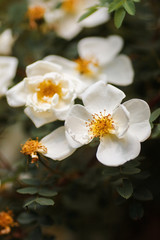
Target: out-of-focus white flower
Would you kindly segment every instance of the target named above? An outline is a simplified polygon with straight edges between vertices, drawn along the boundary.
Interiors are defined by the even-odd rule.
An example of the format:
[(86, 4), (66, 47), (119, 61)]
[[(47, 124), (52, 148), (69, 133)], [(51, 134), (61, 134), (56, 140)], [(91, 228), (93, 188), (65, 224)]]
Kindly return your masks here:
[[(82, 21), (78, 22), (79, 18), (86, 12), (88, 8), (98, 3), (96, 0), (63, 0), (45, 1), (41, 0), (39, 1), (31, 0), (29, 4), (30, 8), (34, 14), (30, 14), (30, 15), (32, 19), (31, 20), (35, 19), (35, 20), (43, 17), (47, 24), (49, 24), (55, 30), (58, 35), (65, 39), (69, 40), (76, 36), (82, 29), (84, 27), (93, 27), (101, 24), (105, 22), (109, 19), (109, 15), (107, 10), (108, 9), (103, 7), (99, 9), (94, 13)], [(35, 13), (36, 7), (40, 7), (36, 9), (38, 10)], [(42, 17), (42, 13), (43, 11), (43, 15)], [(59, 4), (59, 7), (55, 7), (58, 6)], [(44, 11), (41, 10), (44, 9)]]
[(12, 47), (15, 40), (15, 38), (13, 37), (11, 29), (6, 29), (5, 31), (0, 34), (0, 55), (10, 55), (12, 51)]
[(17, 68), (18, 62), (17, 58), (13, 57), (4, 56), (0, 56), (0, 97), (4, 95), (5, 95), (12, 80), (15, 76)]
[(148, 104), (144, 101), (139, 99), (133, 99), (128, 101), (123, 104), (120, 104), (125, 95), (122, 91), (111, 85), (106, 85), (102, 82), (97, 82), (85, 91), (82, 98), (85, 107), (81, 105), (74, 105), (71, 110), (66, 120), (65, 124), (68, 137), (68, 141), (71, 146), (75, 147), (75, 143), (80, 146), (87, 144), (95, 137), (100, 139), (100, 144), (97, 151), (97, 159), (105, 165), (112, 166), (118, 166), (123, 164), (128, 161), (137, 157), (140, 152), (140, 143), (147, 139), (150, 135), (151, 129), (149, 121), (150, 111)]
[(75, 150), (75, 149), (70, 146), (67, 140), (65, 135), (65, 131), (64, 126), (58, 128), (51, 133), (46, 136), (39, 141), (37, 140), (39, 139), (33, 140), (29, 139), (22, 147), (22, 153), (31, 157), (31, 163), (37, 163), (38, 159), (39, 159), (38, 154), (40, 154), (46, 157), (48, 157), (54, 160), (62, 160), (72, 154)]
[(134, 73), (131, 62), (128, 56), (123, 54), (119, 54), (123, 46), (123, 39), (119, 36), (114, 35), (107, 38), (97, 37), (90, 37), (80, 40), (78, 44), (78, 49), (79, 57), (76, 61), (71, 61), (60, 56), (52, 55), (45, 57), (44, 60), (59, 64), (63, 67), (64, 71), (69, 73), (71, 72), (81, 80), (83, 84), (82, 91), (92, 84), (98, 81), (108, 82), (114, 84), (123, 86), (131, 84), (133, 80)]
[(57, 120), (65, 120), (67, 114), (69, 110), (74, 103), (74, 100), (77, 96), (77, 92), (80, 85), (78, 80), (70, 75), (62, 73), (62, 68), (58, 65), (51, 63), (47, 61), (37, 61), (27, 67), (26, 71), (27, 77), (22, 81), (12, 88), (7, 92), (7, 96), (8, 104), (13, 107), (16, 107), (26, 105), (25, 112), (28, 116), (34, 123), (38, 127), (50, 122)]

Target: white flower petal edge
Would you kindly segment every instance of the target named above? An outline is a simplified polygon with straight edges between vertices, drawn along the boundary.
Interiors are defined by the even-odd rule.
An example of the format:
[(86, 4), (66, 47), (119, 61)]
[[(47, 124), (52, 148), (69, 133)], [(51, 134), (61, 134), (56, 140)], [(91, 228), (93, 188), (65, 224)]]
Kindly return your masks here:
[(105, 109), (107, 113), (112, 113), (112, 112), (121, 102), (125, 95), (122, 91), (115, 87), (109, 84), (106, 85), (106, 84), (100, 81), (94, 84), (90, 87), (82, 94), (82, 98), (83, 102), (86, 107), (87, 110), (91, 113), (98, 113), (101, 111), (103, 112)]
[(0, 96), (1, 96), (5, 95), (12, 80), (15, 76), (16, 74), (18, 63), (18, 62), (17, 58), (13, 57), (1, 56), (0, 59)]
[(25, 82), (24, 80), (22, 81), (7, 91), (6, 95), (8, 104), (12, 107), (17, 107), (24, 106), (26, 102), (27, 94), (25, 92)]
[(27, 77), (31, 77), (39, 75), (39, 76), (44, 75), (47, 73), (58, 71), (58, 73), (62, 69), (60, 65), (56, 64), (46, 61), (41, 60), (36, 62), (35, 62), (32, 64), (28, 66), (27, 65), (26, 72)]
[(110, 17), (107, 11), (106, 7), (102, 8), (101, 8), (96, 11), (96, 12), (89, 16), (85, 19), (80, 22), (79, 24), (84, 27), (95, 27), (99, 25), (104, 23), (109, 20)]
[(42, 155), (50, 158), (54, 160), (59, 160), (59, 161), (64, 159), (71, 155), (75, 150), (75, 148), (73, 148), (69, 145), (65, 135), (65, 130), (64, 126), (58, 128), (48, 135), (43, 138), (42, 138), (40, 142), (47, 148), (47, 153)]
[(116, 55), (120, 52), (123, 46), (123, 40), (120, 36), (112, 35), (107, 38), (97, 37), (88, 37), (83, 39), (79, 41), (78, 46), (78, 51), (81, 58), (88, 59), (94, 59), (98, 61), (99, 65), (103, 65), (108, 63), (113, 60)]
[(105, 137), (101, 139), (100, 144), (97, 151), (97, 155), (96, 155), (98, 160), (105, 165), (110, 166), (117, 166), (121, 165), (130, 160), (135, 158), (139, 155), (140, 151), (140, 143), (138, 139), (134, 136), (127, 133), (124, 137), (120, 139), (115, 136), (110, 135)]
[(91, 137), (88, 134), (88, 130), (86, 126), (86, 122), (93, 117), (91, 115), (82, 105), (78, 105), (78, 104), (72, 107), (69, 113), (65, 122), (65, 126), (67, 130), (67, 132), (71, 137), (74, 140), (80, 144), (86, 144), (90, 142), (91, 141)]
[(54, 121), (58, 119), (57, 118), (53, 112), (37, 112), (33, 111), (30, 107), (26, 107), (24, 111), (26, 115), (30, 118), (37, 128), (41, 127), (43, 125)]
[(73, 61), (71, 61), (63, 57), (56, 55), (50, 55), (46, 57), (42, 60), (48, 61), (53, 63), (58, 64), (63, 67), (63, 68), (65, 71), (66, 72), (70, 71), (69, 72), (69, 73), (76, 67), (76, 63)]
[(150, 135), (151, 133), (151, 127), (149, 122), (150, 114), (150, 110), (148, 105), (145, 101), (138, 99), (133, 99), (128, 101), (123, 104), (129, 112), (130, 114), (130, 122), (129, 131), (136, 136), (139, 140), (141, 142), (145, 141)]
[(108, 82), (114, 84), (122, 86), (125, 86), (131, 84), (133, 81), (134, 75), (134, 71), (130, 60), (129, 57), (126, 56), (121, 54), (122, 55), (117, 56), (114, 60), (107, 65), (103, 67), (103, 71), (107, 74), (108, 78)]
[(13, 42), (14, 44), (15, 39), (12, 35), (12, 33), (11, 29), (6, 29), (5, 31), (1, 33), (0, 38), (0, 54), (4, 55), (8, 55), (11, 54), (12, 50)]

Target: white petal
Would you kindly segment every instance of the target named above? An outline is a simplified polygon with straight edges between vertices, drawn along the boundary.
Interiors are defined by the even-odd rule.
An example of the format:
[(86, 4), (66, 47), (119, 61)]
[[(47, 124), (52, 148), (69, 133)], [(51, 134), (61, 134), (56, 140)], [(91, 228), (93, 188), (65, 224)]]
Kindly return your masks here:
[(27, 97), (27, 95), (25, 91), (25, 87), (24, 83), (25, 84), (24, 80), (22, 81), (7, 91), (6, 95), (8, 104), (12, 107), (19, 107), (25, 105)]
[(82, 105), (77, 105), (79, 104), (75, 105), (74, 105), (69, 113), (65, 123), (67, 133), (73, 138), (73, 140), (77, 141), (78, 143), (85, 144), (89, 143), (91, 140), (91, 139), (88, 133), (88, 129), (86, 125), (86, 121), (89, 121), (87, 120), (92, 118), (92, 117), (86, 110)]
[(78, 148), (82, 146), (82, 144), (76, 141), (69, 135), (67, 131), (65, 131), (66, 138), (69, 144), (72, 148)]
[(64, 126), (58, 128), (48, 135), (43, 138), (40, 142), (47, 148), (47, 153), (42, 155), (50, 158), (54, 160), (62, 160), (66, 158), (72, 154), (75, 150), (74, 148), (73, 148), (69, 145), (67, 140), (65, 136), (65, 130)]
[(27, 116), (31, 119), (37, 128), (41, 127), (43, 125), (51, 122), (57, 120), (57, 117), (53, 114), (55, 113), (47, 112), (37, 112), (33, 111), (30, 107), (26, 107), (24, 111)]
[(117, 133), (116, 135), (120, 138), (125, 134), (129, 126), (129, 113), (126, 108), (122, 105), (120, 105), (114, 112), (112, 116), (112, 117), (114, 121), (115, 126), (119, 127), (118, 128), (117, 131)]
[(127, 133), (124, 137), (120, 139), (113, 135), (109, 135), (102, 139), (101, 138), (100, 144), (97, 151), (97, 159), (102, 163), (105, 165), (110, 166), (117, 166), (121, 165), (130, 160), (135, 158), (139, 155), (140, 151), (140, 143), (138, 139), (132, 135), (131, 135)]
[(106, 110), (106, 113), (110, 113), (111, 114), (116, 107), (120, 104), (125, 95), (122, 91), (115, 87), (111, 85), (107, 85), (104, 83), (100, 81), (91, 86), (86, 90), (82, 96), (82, 99), (84, 104), (89, 112), (93, 114), (94, 113), (99, 113), (100, 111), (104, 112), (102, 111)]
[(114, 35), (107, 38), (97, 37), (91, 37), (85, 38), (79, 41), (78, 46), (78, 51), (81, 58), (88, 59), (94, 59), (98, 61), (99, 65), (103, 65), (108, 63), (113, 60), (115, 56), (119, 53), (122, 48), (123, 44), (123, 41), (121, 37)]
[(108, 8), (101, 8), (99, 9), (94, 13), (89, 16), (85, 19), (80, 22), (80, 24), (84, 27), (94, 27), (104, 23), (109, 20), (109, 15), (107, 9)]
[(58, 22), (55, 29), (56, 33), (61, 37), (67, 40), (71, 40), (73, 38), (80, 32), (82, 28), (78, 22), (77, 21), (77, 15), (75, 19), (75, 17), (71, 15), (67, 15)]
[(32, 64), (28, 66), (27, 65), (26, 71), (27, 77), (32, 77), (38, 75), (45, 75), (46, 73), (58, 71), (58, 73), (61, 69), (61, 66), (57, 65), (59, 64), (55, 64), (47, 61), (37, 61)]
[(133, 82), (134, 72), (130, 59), (126, 56), (124, 55), (120, 55), (117, 57), (111, 62), (108, 65), (104, 66), (103, 71), (107, 74), (108, 78), (108, 82), (114, 84), (122, 86), (125, 86), (130, 84)]
[(13, 78), (15, 77), (17, 69), (18, 62), (17, 58), (13, 57), (11, 57), (1, 56), (0, 59), (0, 96), (5, 95), (7, 91), (10, 84)]
[(0, 54), (5, 55), (9, 55), (12, 51), (12, 47), (15, 40), (12, 35), (12, 33), (11, 29), (6, 29), (0, 36)]
[(145, 141), (150, 135), (151, 133), (151, 127), (149, 122), (150, 114), (150, 110), (148, 105), (145, 101), (138, 99), (133, 99), (124, 103), (123, 105), (126, 107), (130, 114), (130, 124), (129, 131), (136, 136), (139, 140), (141, 142)]
[(76, 67), (76, 63), (60, 56), (54, 55), (50, 55), (46, 57), (45, 56), (44, 60), (47, 61), (51, 62), (55, 64), (57, 64), (63, 67), (63, 69), (66, 69), (64, 70), (71, 72), (69, 71), (73, 71)]
[(73, 105), (73, 102), (70, 102), (68, 105), (62, 108), (56, 109), (54, 109), (55, 117), (56, 115), (57, 119), (61, 120), (65, 120), (67, 118), (69, 111)]

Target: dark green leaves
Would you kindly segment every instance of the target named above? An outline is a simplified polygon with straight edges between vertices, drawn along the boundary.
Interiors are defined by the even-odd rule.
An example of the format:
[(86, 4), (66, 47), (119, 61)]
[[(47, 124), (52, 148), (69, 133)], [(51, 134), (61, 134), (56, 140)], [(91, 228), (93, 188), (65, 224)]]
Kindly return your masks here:
[(51, 205), (54, 205), (54, 201), (53, 200), (48, 198), (44, 198), (40, 197), (41, 198), (37, 198), (36, 197), (35, 202), (41, 205), (49, 205), (47, 206)]
[(120, 195), (121, 196), (126, 199), (130, 198), (132, 195), (133, 191), (133, 187), (131, 182), (127, 179), (123, 179), (122, 185), (117, 187), (116, 189), (117, 191)]
[[(88, 8), (87, 12), (82, 15), (79, 19), (78, 22), (79, 22), (90, 16), (92, 14), (98, 10), (98, 5), (96, 5), (90, 8)], [(107, 11), (107, 10), (106, 9), (106, 11)]]
[(135, 3), (131, 0), (126, 1), (124, 2), (123, 6), (127, 12), (127, 13), (131, 15), (135, 15)]
[(30, 195), (37, 193), (38, 191), (39, 190), (35, 187), (27, 187), (19, 189), (16, 191), (21, 194), (32, 194)]
[(114, 23), (117, 28), (121, 28), (120, 27), (123, 21), (126, 14), (125, 10), (123, 8), (119, 8), (121, 9), (116, 10), (114, 16)]

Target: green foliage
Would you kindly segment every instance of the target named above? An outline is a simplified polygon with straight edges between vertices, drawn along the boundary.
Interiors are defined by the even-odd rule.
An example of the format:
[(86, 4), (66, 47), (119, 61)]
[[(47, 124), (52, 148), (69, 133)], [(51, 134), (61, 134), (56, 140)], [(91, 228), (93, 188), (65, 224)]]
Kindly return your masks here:
[(123, 179), (122, 185), (121, 186), (117, 186), (116, 191), (117, 189), (117, 191), (120, 195), (121, 196), (126, 199), (128, 199), (132, 196), (133, 192), (133, 187), (131, 182), (127, 179)]
[(123, 21), (126, 14), (125, 10), (122, 8), (120, 8), (116, 10), (114, 14), (114, 23), (117, 28), (121, 28), (120, 27)]

